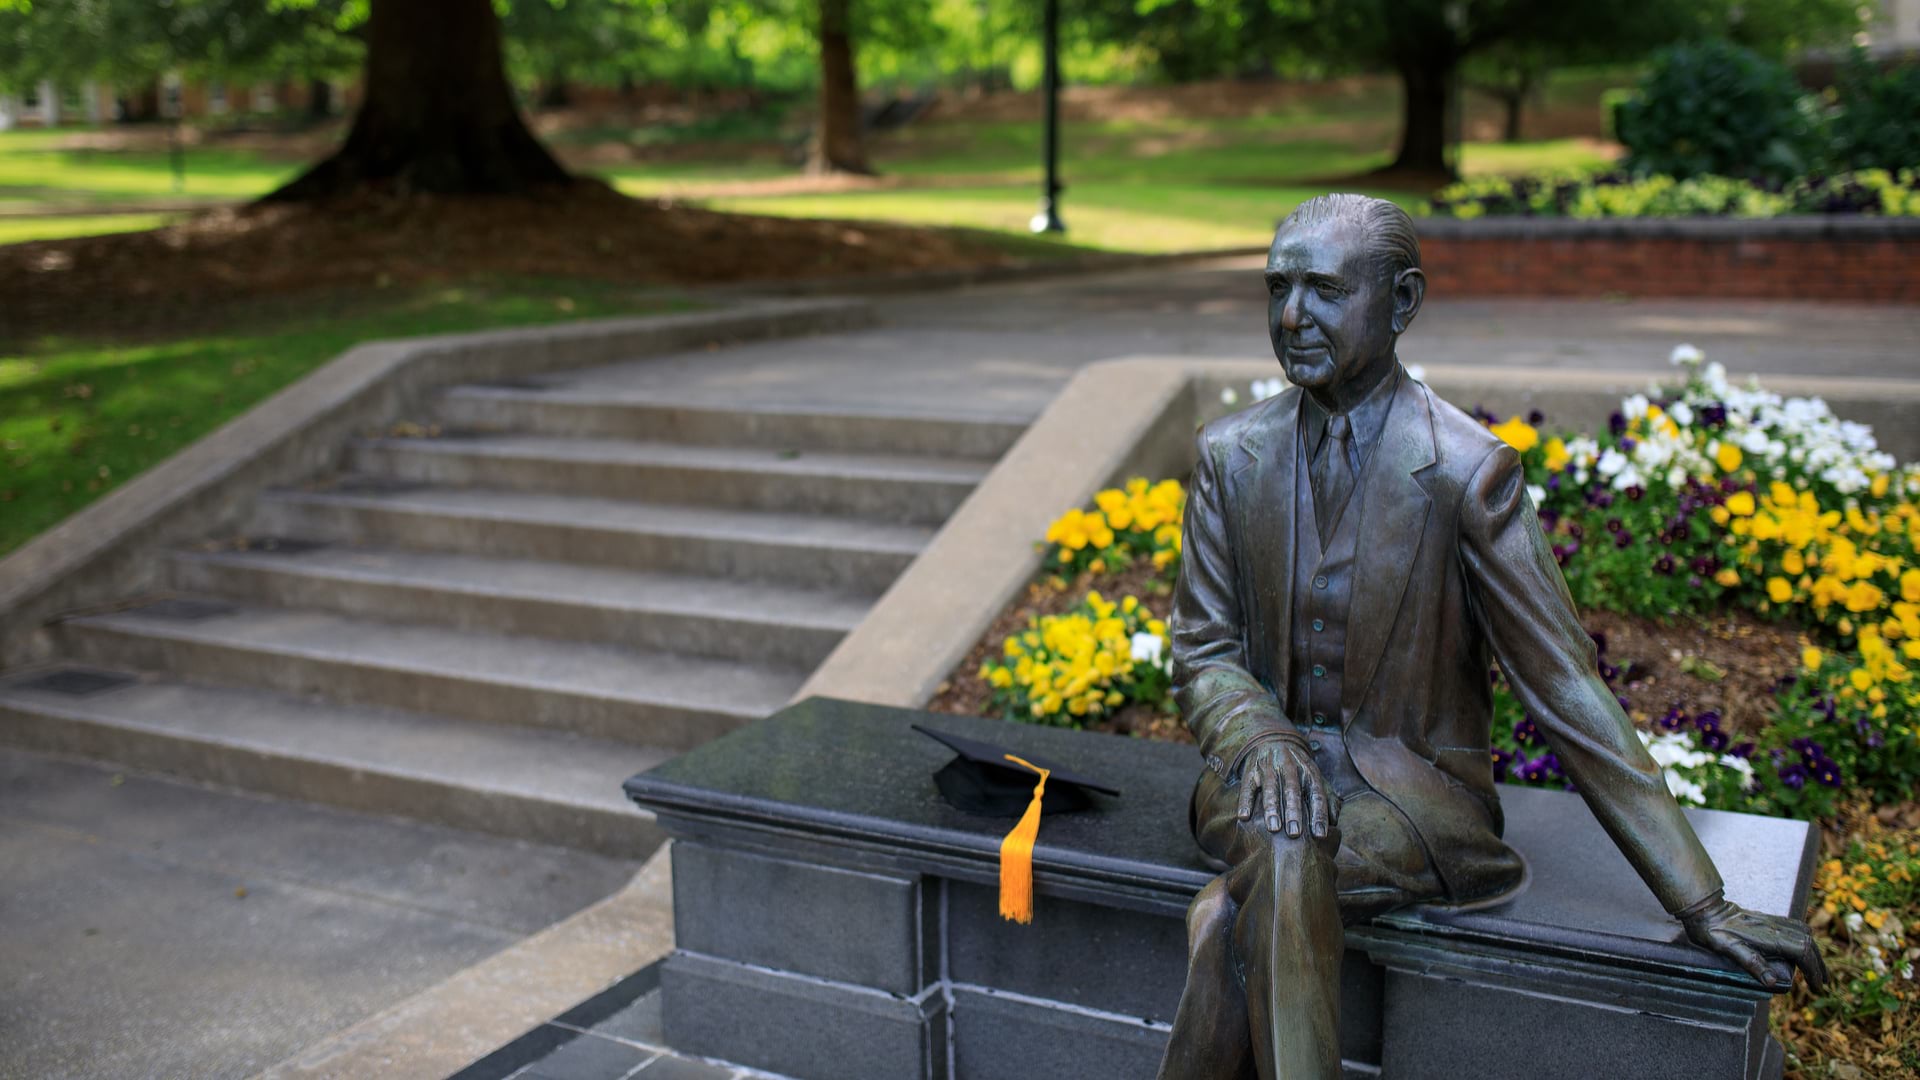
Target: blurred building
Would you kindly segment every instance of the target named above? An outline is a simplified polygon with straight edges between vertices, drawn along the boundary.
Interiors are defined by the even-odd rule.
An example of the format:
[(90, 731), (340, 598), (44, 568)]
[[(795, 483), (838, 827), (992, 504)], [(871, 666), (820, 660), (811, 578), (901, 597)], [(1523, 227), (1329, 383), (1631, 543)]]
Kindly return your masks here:
[(204, 119), (263, 117), (294, 114), (315, 118), (337, 115), (357, 104), (357, 85), (346, 80), (305, 79), (233, 84), (219, 80), (189, 81), (174, 73), (141, 88), (115, 88), (95, 81), (63, 86), (47, 80), (22, 93), (0, 93), (0, 130), (21, 127), (49, 127), (166, 120), (175, 118)]

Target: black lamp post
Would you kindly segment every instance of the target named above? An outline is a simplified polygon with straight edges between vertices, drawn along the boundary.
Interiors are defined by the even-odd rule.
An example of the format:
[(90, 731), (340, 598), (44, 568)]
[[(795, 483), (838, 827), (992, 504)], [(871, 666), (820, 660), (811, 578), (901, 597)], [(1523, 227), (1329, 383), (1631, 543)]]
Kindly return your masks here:
[(1045, 0), (1043, 41), (1044, 63), (1043, 85), (1045, 178), (1041, 208), (1029, 225), (1034, 233), (1063, 233), (1066, 229), (1057, 210), (1058, 196), (1063, 189), (1058, 180), (1058, 104), (1059, 82), (1058, 41), (1058, 0)]

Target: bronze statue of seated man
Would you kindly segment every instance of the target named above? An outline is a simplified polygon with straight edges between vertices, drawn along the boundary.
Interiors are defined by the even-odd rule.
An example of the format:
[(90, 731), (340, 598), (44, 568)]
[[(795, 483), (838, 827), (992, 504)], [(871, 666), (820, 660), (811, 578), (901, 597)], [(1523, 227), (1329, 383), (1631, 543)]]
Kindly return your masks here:
[(1266, 268), (1271, 342), (1293, 388), (1205, 427), (1199, 435), (1171, 632), (1177, 699), (1206, 761), (1190, 807), (1195, 838), (1223, 869), (1189, 909), (1189, 974), (1160, 1076), (1165, 1080), (1338, 1078), (1338, 1003), (1344, 927), (1407, 904), (1492, 901), (1520, 887), (1525, 868), (1505, 842), (1490, 758), (1491, 664), (1496, 660), (1602, 826), (1693, 942), (1727, 956), (1770, 989), (1784, 990), (1796, 965), (1817, 988), (1826, 972), (1804, 923), (1747, 911), (1723, 899), (1723, 881), (1596, 668), (1593, 642), (1582, 628), (1531, 504), (1516, 451), (1405, 373), (1394, 346), (1420, 309), (1426, 287), (1412, 221), (1396, 205), (1359, 195), (1330, 195), (1305, 202), (1279, 227)]

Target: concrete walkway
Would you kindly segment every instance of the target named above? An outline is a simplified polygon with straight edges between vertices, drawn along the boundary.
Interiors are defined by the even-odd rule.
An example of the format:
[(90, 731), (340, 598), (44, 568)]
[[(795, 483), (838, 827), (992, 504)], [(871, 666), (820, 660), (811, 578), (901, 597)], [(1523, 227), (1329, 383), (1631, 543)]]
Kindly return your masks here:
[[(54, 758), (9, 752), (0, 757), (0, 846), (12, 871), (0, 889), (0, 1076), (243, 1075), (377, 1012), (615, 889), (633, 864), (271, 799), (131, 777)], [(579, 398), (732, 409), (801, 406), (843, 414), (918, 415), (1017, 423), (1035, 416), (1080, 366), (1105, 358), (1141, 354), (1270, 359), (1258, 259), (881, 298), (882, 324), (870, 330), (699, 351), (598, 368), (567, 381)], [(1436, 296), (1401, 346), (1408, 362), (1665, 371), (1672, 345), (1688, 340), (1736, 372), (1920, 378), (1920, 309), (1773, 304), (1450, 301)]]
[(119, 772), (107, 766), (2, 749), (0, 752), (0, 1076), (41, 1080), (248, 1076), (393, 1002), (409, 997), (617, 890), (634, 875), (636, 862)]
[[(596, 384), (621, 392), (654, 394), (707, 404), (773, 403), (987, 415), (1036, 415), (1078, 367), (1094, 361), (1125, 355), (1175, 355), (1271, 360), (1259, 258), (1239, 258), (1189, 266), (1000, 285), (881, 299), (884, 323), (875, 329), (669, 357), (596, 373)], [(1920, 377), (1920, 308), (1737, 301), (1710, 302), (1478, 300), (1428, 296), (1427, 306), (1401, 344), (1401, 356), (1409, 363), (1667, 371), (1673, 345), (1689, 341), (1736, 373)]]

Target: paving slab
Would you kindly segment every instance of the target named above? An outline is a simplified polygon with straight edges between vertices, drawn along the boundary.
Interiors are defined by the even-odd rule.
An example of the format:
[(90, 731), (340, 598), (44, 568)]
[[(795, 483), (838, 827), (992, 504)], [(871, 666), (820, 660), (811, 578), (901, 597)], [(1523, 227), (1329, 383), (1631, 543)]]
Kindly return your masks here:
[(613, 892), (632, 877), (638, 863), (413, 823), (210, 789), (50, 756), (0, 749), (0, 962), (0, 1076), (40, 1080), (249, 1076), (304, 1046), (412, 995)]
[[(1271, 360), (1260, 257), (1235, 257), (1185, 266), (973, 287), (941, 292), (877, 298), (881, 324), (868, 330), (744, 344), (717, 353), (698, 351), (609, 366), (561, 380), (570, 389), (717, 405), (745, 403), (851, 409), (936, 409), (945, 415), (1037, 415), (1077, 368), (1100, 359), (1143, 355)], [(1737, 300), (1557, 300), (1456, 298), (1435, 292), (1401, 344), (1402, 357), (1413, 363), (1664, 371), (1673, 345), (1690, 341), (1735, 373), (1920, 377), (1920, 307)]]

